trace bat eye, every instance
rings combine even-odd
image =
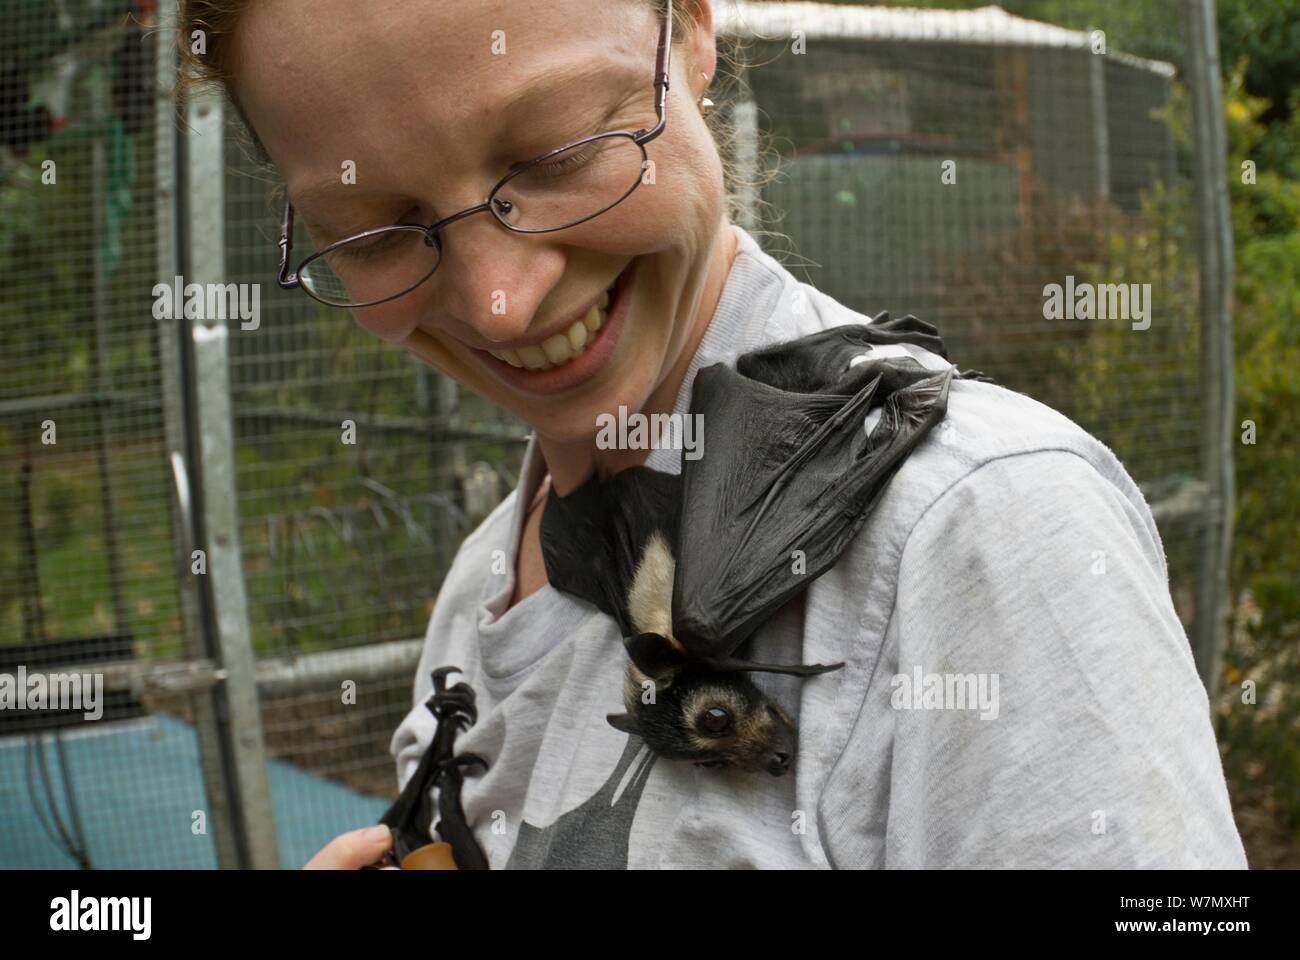
[[[724,734],[730,730],[732,723],[731,714],[723,708],[715,706],[704,711],[698,716],[698,724],[705,731],[711,734],[718,735]]]

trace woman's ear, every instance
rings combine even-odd
[[[705,74],[710,82],[715,78],[717,63],[717,54],[710,0],[674,0],[674,10],[681,10],[682,16],[677,16],[674,25],[675,39],[687,53],[687,81],[692,100],[696,101],[705,94],[708,85],[701,74]],[[689,21],[692,26],[688,36],[676,37],[678,22]]]

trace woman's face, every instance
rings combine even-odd
[[[543,4],[472,0],[265,0],[249,6],[237,33],[235,90],[259,138],[284,177],[296,211],[318,246],[362,230],[398,222],[428,224],[483,201],[490,187],[514,166],[592,132],[654,127],[654,69],[660,17],[646,0],[556,0]],[[700,20],[685,38],[675,29],[665,130],[645,147],[655,173],[623,202],[587,223],[549,234],[525,235],[505,230],[490,213],[476,214],[445,227],[441,265],[421,286],[397,300],[353,312],[365,329],[405,349],[560,442],[581,443],[596,434],[596,416],[622,405],[639,410],[692,344],[697,308],[723,218],[723,180],[717,151],[695,103],[716,62],[708,4],[701,4]],[[537,366],[536,348],[558,334],[570,340],[568,359],[552,340],[544,369],[517,368],[489,351]],[[344,182],[346,161],[355,164],[355,183]],[[592,316],[612,288],[613,302]]]

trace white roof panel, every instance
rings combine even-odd
[[[798,29],[806,39],[847,39],[961,43],[1091,49],[1090,33],[1014,16],[993,5],[970,10],[949,10],[830,4],[811,2],[757,2],[753,0],[713,0],[712,7],[716,34],[758,40],[787,41]],[[1108,53],[1114,60],[1167,77],[1176,75],[1174,65],[1121,53]]]

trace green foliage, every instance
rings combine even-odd
[[[1259,99],[1265,108],[1257,115],[1259,121],[1252,153],[1262,167],[1266,167],[1291,180],[1300,179],[1300,92],[1300,0],[1218,0],[1218,27],[1224,68],[1229,71],[1241,59],[1245,65],[1239,80],[1245,92]]]
[[[1246,95],[1240,66],[1227,83],[1230,185],[1237,270],[1235,328],[1238,421],[1251,420],[1256,424],[1257,443],[1240,445],[1236,459],[1238,479],[1237,547],[1234,556],[1233,581],[1236,591],[1250,590],[1261,609],[1263,630],[1275,633],[1300,624],[1300,563],[1296,556],[1297,532],[1300,528],[1300,353],[1300,219],[1300,184],[1273,170],[1257,168],[1257,183],[1243,183],[1242,162],[1252,158],[1265,141],[1261,120],[1268,111],[1267,101]]]
[[[1272,164],[1278,143],[1287,143],[1293,157],[1300,139],[1296,115],[1278,116],[1267,99],[1248,93],[1250,66],[1241,59],[1224,82],[1236,275],[1234,317],[1236,423],[1244,440],[1248,421],[1254,424],[1255,443],[1242,442],[1234,452],[1237,492],[1230,583],[1234,614],[1233,640],[1224,653],[1225,697],[1218,710],[1227,772],[1240,791],[1259,794],[1294,826],[1300,826],[1300,696],[1294,681],[1300,670],[1300,556],[1296,555],[1300,515],[1300,302],[1300,187],[1293,168]],[[1239,683],[1254,681],[1257,703],[1242,703]],[[1255,161],[1256,183],[1245,182],[1243,162]],[[1300,36],[1293,36],[1293,50],[1300,50]]]
[[[85,177],[78,174],[87,167],[88,151],[82,150],[59,159],[57,183],[41,185],[41,163],[48,156],[35,150],[26,162],[14,165],[0,183],[0,276],[6,277],[13,295],[0,296],[0,395],[39,395],[84,388],[87,351],[84,304],[89,298],[88,277],[78,265],[90,262],[89,246],[65,245],[61,256],[50,256],[50,225],[67,221],[69,205],[80,207],[89,187]],[[66,245],[67,236],[58,239]]]
[[[1249,589],[1260,604],[1265,631],[1281,632],[1300,623],[1300,563],[1297,559],[1297,538],[1300,527],[1300,343],[1300,332],[1294,319],[1300,315],[1300,231],[1281,236],[1261,236],[1239,245],[1235,340],[1237,360],[1237,422],[1253,421],[1257,433],[1254,444],[1242,444],[1237,451],[1237,514],[1232,584],[1238,592]]]

